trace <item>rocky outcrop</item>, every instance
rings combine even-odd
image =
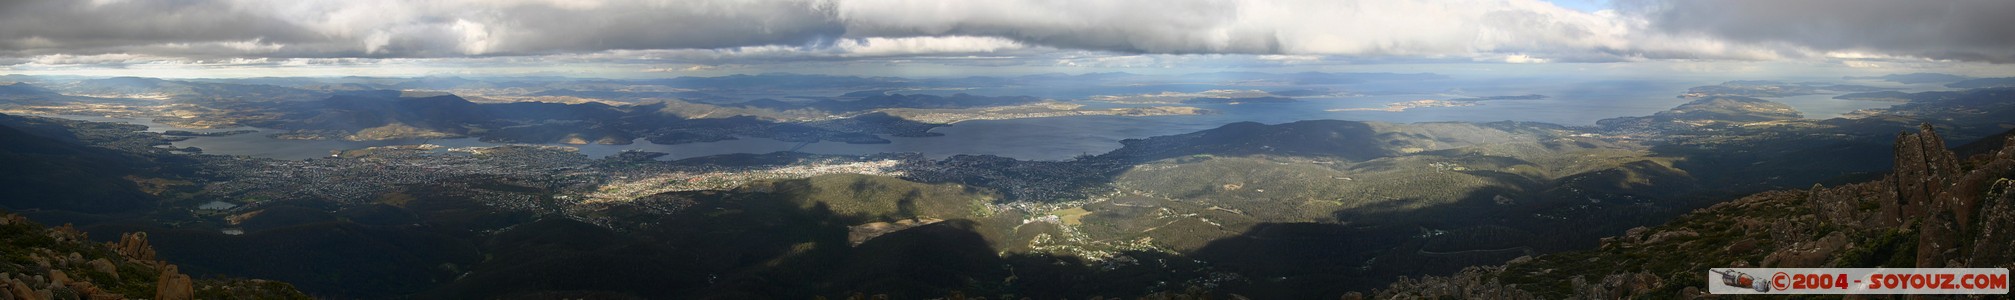
[[[1613,274],[1601,278],[1600,281],[1591,282],[1585,277],[1577,276],[1570,280],[1571,284],[1577,295],[1582,295],[1584,299],[1626,299],[1642,297],[1663,283],[1658,276],[1644,272]]]
[[[1764,192],[1697,210],[1666,225],[1628,230],[1624,236],[1604,239],[1599,250],[1562,253],[1514,261],[1503,267],[1478,268],[1451,276],[1406,280],[1380,291],[1377,298],[1440,297],[1494,297],[1472,293],[1445,292],[1508,289],[1546,298],[1607,299],[1639,297],[1664,298],[1690,298],[1702,295],[1698,279],[1708,267],[2015,267],[2015,178],[2015,138],[2010,138],[2000,150],[1965,161],[1957,159],[1934,129],[1926,124],[1917,132],[1897,136],[1894,173],[1880,180],[1830,187],[1816,185],[1808,190]]]
[[[1959,236],[1971,238],[1972,249],[1963,258],[1946,252],[1928,253],[1935,256],[1920,255],[1920,261],[1926,259],[1942,259],[1950,261],[1961,261],[1965,266],[2002,267],[2015,267],[2015,180],[2008,177],[2015,177],[2015,136],[2008,136],[2004,142],[2001,150],[1992,154],[1990,161],[1976,168],[1962,179],[1960,184],[1949,190],[1948,201],[1949,213],[1958,223]],[[1968,191],[1981,191],[1976,193],[1968,193]]]
[[[51,292],[46,290],[38,290],[28,282],[40,282],[41,280],[37,278],[26,278],[16,277],[11,274],[0,273],[0,286],[4,286],[4,297],[0,297],[7,299],[47,299],[52,298]],[[24,282],[23,279],[29,279]]]
[[[189,300],[194,298],[193,286],[193,282],[190,276],[179,273],[178,267],[171,265],[163,266],[156,285],[156,293],[153,299],[160,300]]]
[[[119,281],[120,277],[116,264],[115,266],[111,261],[101,258],[92,260],[87,263],[93,271],[110,275],[111,278]]]
[[[155,259],[155,251],[148,243],[144,233],[123,234],[119,240],[107,243],[93,242],[82,232],[70,226],[45,228],[18,215],[0,213],[0,245],[7,245],[0,249],[10,259],[0,260],[0,288],[0,300],[27,299],[195,299],[199,291],[204,293],[204,298],[245,299],[308,299],[289,284],[259,280],[215,279],[195,280],[175,266]],[[133,274],[157,274],[153,276],[137,276]]]
[[[1986,192],[1992,186],[2003,181],[2015,171],[2015,149],[2004,148],[1984,163],[1971,166],[1972,168],[1952,180],[1951,185],[1941,190],[1926,203],[1917,258],[1917,267],[1940,267],[1965,264],[1963,253],[1967,251],[1962,242],[1979,239],[1982,225],[1999,225],[1979,222],[1982,204],[1991,197],[2001,197]],[[1952,152],[1939,151],[1950,159]]]
[[[1926,208],[1933,198],[1941,193],[1945,187],[1950,186],[1958,171],[1957,160],[1951,152],[1945,150],[1945,143],[1929,124],[1923,124],[1918,134],[1904,133],[1898,135],[1895,147],[1894,170],[1889,179],[1893,181],[1895,193],[1899,196],[1893,201],[1886,203],[1882,206],[1885,225],[1900,225],[1904,219],[1924,216]]]
[[[114,242],[110,244],[111,248],[122,256],[130,260],[147,262],[155,260],[155,252],[149,243],[145,232],[133,232],[131,233],[122,234],[120,240]]]
[[[2002,264],[1998,267],[2015,268],[2015,180],[2003,178],[1996,181],[1988,191],[1988,200],[1980,216],[1980,228],[1976,233],[1971,256],[1967,257],[1965,265],[1992,267],[1997,262]],[[2014,153],[2005,151],[2000,154],[2006,156]],[[2009,144],[2015,144],[2015,139],[2011,139]]]
[[[1538,299],[1535,296],[1514,286],[1501,283],[1495,278],[1496,273],[1503,271],[1503,267],[1471,267],[1448,277],[1401,278],[1388,288],[1376,291],[1371,299]]]

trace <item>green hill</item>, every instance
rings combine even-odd
[[[72,132],[54,129],[43,130],[41,135],[14,128],[29,121],[0,114],[0,165],[8,166],[0,172],[0,208],[19,210],[24,209],[51,209],[95,213],[103,213],[141,210],[152,207],[155,200],[126,177],[139,173],[143,159],[111,150],[90,147],[45,136],[49,135],[76,140]]]

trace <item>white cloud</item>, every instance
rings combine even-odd
[[[1735,43],[1791,46],[1802,52],[1858,52],[1876,55],[2006,63],[2015,61],[2015,19],[2008,18],[2008,12],[2015,11],[2015,1],[1983,0],[1855,1],[1823,0],[1696,0],[1674,1],[1639,0],[1631,4],[1651,26],[1661,32],[1704,35]]]
[[[879,37],[855,39],[843,39],[835,42],[833,48],[847,56],[883,56],[929,54],[949,54],[988,53],[1026,48],[1020,42],[997,37],[947,36],[941,37],[927,36],[919,37],[885,38]]]
[[[730,68],[741,67],[734,65],[706,65],[694,64],[683,67],[674,67],[648,68],[641,70],[642,72],[653,73],[673,73],[694,72],[715,71]]]
[[[1514,54],[1512,55],[1506,55],[1502,60],[1503,62],[1508,63],[1520,64],[1529,63],[1548,63],[1550,60],[1542,58],[1537,58],[1522,54]]]
[[[1324,62],[1327,60],[1324,56],[1318,55],[1256,55],[1254,59],[1261,61],[1290,65],[1297,64],[1307,64]]]
[[[27,63],[43,65],[100,64],[130,63],[155,61],[162,60],[162,58],[123,53],[112,53],[110,54],[78,55],[56,54],[36,56],[29,59]]]
[[[1854,60],[1849,60],[1847,61],[1842,61],[1841,63],[1846,66],[1853,68],[1884,68],[1882,64],[1870,61]]]
[[[104,2],[84,11],[171,10],[209,22],[183,26],[243,27],[241,19],[284,23],[269,31],[287,38],[268,37],[257,31],[211,33],[206,35],[245,35],[230,40],[261,40],[290,46],[289,51],[273,51],[270,56],[357,56],[426,57],[477,55],[531,55],[622,50],[675,49],[725,49],[750,47],[824,45],[862,56],[952,52],[977,53],[1037,47],[1168,54],[1199,53],[1431,57],[1514,54],[1543,58],[1562,56],[1628,58],[1770,58],[1754,47],[1724,43],[1705,36],[1672,36],[1645,30],[1650,24],[1638,16],[1611,11],[1583,12],[1536,0],[1379,1],[1363,0],[1132,0],[1096,1],[1013,0],[956,2],[929,0],[645,0],[623,1],[509,0],[491,1],[311,0],[289,1],[239,0],[194,0],[182,5],[142,2]],[[44,10],[76,10],[60,0],[30,0]],[[149,38],[200,38],[170,30]],[[101,20],[90,12],[78,19]]]
[[[926,0],[833,0],[835,13],[853,36],[951,34],[1001,36],[1033,44],[1055,47],[1157,53],[1229,53],[1313,55],[1433,57],[1523,55],[1531,62],[1555,56],[1574,57],[1578,60],[1624,60],[1650,58],[1777,59],[1776,48],[1768,45],[1731,44],[1706,36],[1668,34],[1647,29],[1649,24],[1638,16],[1610,11],[1582,12],[1535,0],[1369,1],[1365,0],[1284,0],[1171,1],[1151,0],[1075,2],[1014,0],[952,5]]]
[[[241,51],[245,53],[269,53],[277,51],[285,47],[284,45],[263,42],[262,39],[250,39],[252,40],[216,42],[220,46]]]
[[[1540,0],[1139,0],[1079,1],[1035,0],[956,1],[928,0],[302,0],[290,1],[238,0],[129,1],[18,0],[0,15],[0,57],[0,61],[72,61],[49,58],[130,55],[129,59],[220,61],[233,58],[269,58],[282,64],[305,58],[427,58],[538,57],[540,61],[717,64],[772,60],[885,60],[962,56],[1018,57],[1032,63],[1071,66],[1164,67],[1192,60],[1186,54],[1252,54],[1246,58],[1268,65],[1310,65],[1389,60],[1431,60],[1524,63],[1671,60],[1782,60],[1886,62],[1927,58],[1989,60],[2008,53],[2003,29],[1933,28],[1954,32],[1935,39],[1882,38],[1880,43],[1844,43],[1841,32],[1920,33],[1917,29],[1841,31],[1869,26],[1839,23],[1843,17],[1887,20],[1869,9],[1831,7],[1823,0],[1799,0],[1798,8],[1813,10],[1785,20],[1738,12],[1753,1],[1691,1],[1639,0],[1611,10],[1586,11],[1565,8]],[[1743,35],[1737,29],[1773,25],[1810,26],[1830,36],[1810,39],[1773,34]],[[1946,8],[2001,7],[2006,4],[1945,0]],[[1969,24],[1995,21],[1968,11]],[[1724,14],[1741,18],[1720,21],[1698,18]],[[1846,17],[1824,13],[1836,10],[1856,13]],[[1936,52],[1949,44],[1956,53]]]
[[[1172,67],[1171,63],[1165,60],[1171,57],[1148,55],[1127,55],[1125,56],[1104,56],[1068,57],[1059,59],[1052,65],[1063,67],[1121,68],[1141,68]]]
[[[452,27],[455,31],[460,32],[459,46],[463,54],[474,55],[480,55],[486,53],[492,45],[490,37],[490,33],[483,24],[464,20],[457,20]]]

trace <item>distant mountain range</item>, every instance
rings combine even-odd
[[[733,104],[729,106],[762,108],[778,110],[805,109],[813,109],[831,113],[847,113],[889,108],[954,109],[967,108],[1017,105],[1035,103],[1042,100],[1034,97],[1021,96],[999,97],[978,96],[961,93],[945,96],[918,94],[905,95],[892,93],[868,94],[848,93],[861,98],[844,100],[831,99],[819,100],[807,103],[792,103],[766,99],[755,100],[747,102]]]
[[[1880,76],[1871,76],[1865,77],[1849,76],[1843,78],[1845,79],[1873,79],[1908,84],[1943,83],[1952,83],[1971,79],[1971,77],[1950,74],[1934,73],[1911,73],[1907,74],[1892,74]]]
[[[873,134],[917,135],[934,126],[904,120],[866,115],[832,121],[801,123],[768,121],[746,116],[715,118],[688,118],[664,112],[665,104],[613,106],[599,103],[567,104],[527,102],[507,103],[475,103],[453,95],[415,98],[401,97],[389,92],[348,93],[317,101],[267,103],[243,107],[232,114],[257,115],[238,122],[248,126],[292,130],[327,139],[375,140],[477,136],[487,141],[524,143],[627,144],[638,137],[661,144],[725,140],[740,137],[757,137],[791,141],[836,141],[852,143],[887,143]]]

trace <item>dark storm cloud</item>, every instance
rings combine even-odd
[[[423,57],[550,54],[625,49],[704,49],[758,45],[814,43],[843,35],[845,29],[812,1],[376,1],[128,0],[25,0],[0,3],[0,56],[81,55],[119,53],[198,58],[235,57]]]
[[[774,47],[815,56],[855,57],[856,51],[882,56],[1040,47],[1132,53],[1217,53],[1382,56],[1464,56],[1482,54],[1604,55],[1695,51],[1687,43],[1669,42],[1642,49],[1617,20],[1561,8],[1533,0],[1372,1],[1354,0],[1138,0],[1082,1],[1022,0],[948,2],[909,0],[504,0],[482,1],[301,0],[291,1],[229,0],[29,0],[6,7],[6,31],[0,33],[0,50],[11,56],[119,54],[191,58],[453,57],[576,54],[614,50],[723,49],[731,55],[775,56]],[[1745,49],[1707,49],[1706,57],[1742,57]]]
[[[748,3],[720,3],[712,7],[697,7],[612,5],[596,9],[566,10],[537,5],[522,5],[499,9],[510,29],[498,46],[509,51],[537,53],[553,52],[596,51],[614,49],[658,49],[697,48],[702,49],[774,44],[791,45],[810,43],[837,38],[844,33],[844,29],[826,13],[810,3],[787,1]]]
[[[125,47],[181,43],[196,41],[235,41],[257,39],[274,42],[295,43],[322,40],[318,35],[269,16],[232,11],[228,5],[213,1],[190,1],[186,0],[121,2],[62,0],[14,0],[0,4],[0,50],[17,54],[91,54],[120,51]]]
[[[1658,28],[1672,32],[1706,34],[1737,42],[1786,43],[1823,51],[1851,51],[2002,63],[2015,62],[2015,11],[2015,1],[1997,0],[1933,0],[1911,1],[1874,0],[1687,0],[1652,3],[1628,3],[1629,9],[1646,12],[1648,20]]]
[[[1843,0],[1627,2],[1624,12],[1589,13],[1534,0],[1375,1],[1371,0],[1121,0],[1087,1],[1023,0],[967,1],[908,0],[359,0],[0,0],[0,56],[15,62],[74,63],[160,60],[201,61],[260,58],[415,58],[549,56],[597,57],[611,60],[696,57],[732,63],[789,61],[792,56],[822,59],[850,59],[984,53],[1029,56],[1038,52],[1084,50],[1124,54],[1274,54],[1381,58],[1446,58],[1512,62],[1609,62],[1654,59],[1722,59],[1755,60],[1820,56],[1833,52],[2005,62],[2015,60],[2015,26],[1999,15],[2015,10],[2015,1],[1899,1]]]

